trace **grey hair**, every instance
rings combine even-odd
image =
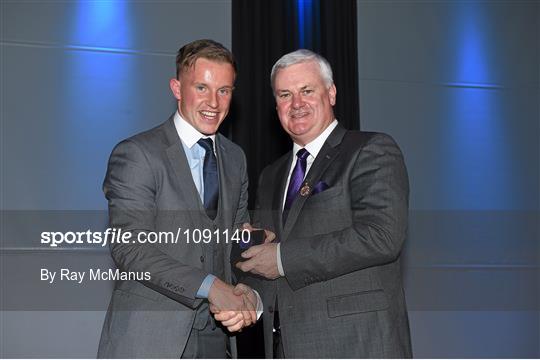
[[[274,89],[274,82],[278,71],[294,64],[303,63],[313,61],[317,62],[320,68],[320,73],[326,85],[329,86],[333,84],[333,75],[331,67],[328,61],[322,56],[310,50],[304,49],[300,49],[284,55],[273,65],[270,78],[273,91]]]

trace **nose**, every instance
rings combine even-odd
[[[218,96],[216,92],[210,92],[208,98],[207,103],[210,107],[215,108],[217,108],[219,104]]]
[[[293,94],[292,103],[292,107],[295,109],[301,108],[304,104],[303,100],[300,94]]]

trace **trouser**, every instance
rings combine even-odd
[[[281,333],[278,331],[273,333],[273,358],[276,359],[283,359],[285,358],[281,336]]]
[[[279,318],[279,312],[277,306],[277,299],[275,307],[276,311],[274,313],[273,336],[273,359],[283,359],[285,358],[282,340],[281,333],[280,323]]]
[[[206,327],[202,330],[192,329],[182,356],[182,358],[227,358],[227,347],[228,337],[220,327],[216,327],[213,322],[209,321]]]

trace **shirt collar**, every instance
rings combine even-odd
[[[326,140],[338,124],[338,122],[335,118],[334,121],[317,137],[312,141],[304,146],[304,147],[314,159],[316,157],[320,151]],[[295,154],[303,147],[295,143],[293,145],[293,154],[297,155]]]
[[[215,150],[215,134],[208,136],[201,133],[190,124],[186,120],[181,117],[177,110],[174,115],[174,124],[178,134],[183,143],[190,149],[202,138],[209,138],[213,140],[214,146],[214,152]]]

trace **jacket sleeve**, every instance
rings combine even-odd
[[[255,228],[266,228],[261,225],[261,218],[262,214],[261,205],[263,191],[262,190],[262,186],[267,167],[261,173],[259,177],[257,192],[255,203],[255,208],[253,214],[253,221],[251,225]],[[243,283],[249,286],[258,292],[262,297],[264,288],[261,279],[250,273],[245,273],[235,268],[234,271],[238,278],[238,283]],[[238,246],[237,244],[232,246]]]
[[[244,152],[240,150],[241,153],[242,165],[240,172],[241,172],[241,190],[240,197],[234,220],[234,225],[235,229],[241,228],[244,223],[250,223],[250,218],[248,210],[248,182],[247,165],[246,158]]]
[[[108,202],[110,227],[130,231],[132,235],[130,243],[110,244],[111,255],[118,268],[123,271],[150,272],[150,280],[141,282],[146,286],[187,306],[194,308],[198,306],[202,300],[196,298],[197,291],[205,278],[208,274],[201,269],[184,264],[166,254],[151,244],[137,242],[140,233],[146,233],[157,230],[155,224],[158,209],[155,202],[157,187],[156,179],[148,158],[140,144],[128,139],[117,145],[110,156],[107,173],[104,183],[103,189]]]

